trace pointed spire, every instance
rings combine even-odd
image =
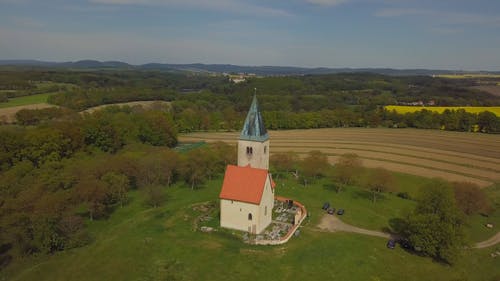
[[[240,136],[240,140],[260,141],[262,142],[268,140],[269,136],[265,127],[263,119],[261,114],[259,108],[255,93],[253,97],[252,103],[249,110],[242,130]]]

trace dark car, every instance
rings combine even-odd
[[[396,245],[396,241],[392,239],[390,239],[387,243],[387,248],[392,249],[394,249]]]
[[[326,202],[323,204],[323,205],[322,209],[325,210],[326,210],[330,207],[330,203]]]
[[[344,209],[339,209],[337,212],[338,215],[343,215],[344,213]]]
[[[331,215],[335,214],[335,208],[328,208],[327,213]]]
[[[408,240],[404,239],[401,239],[398,241],[402,248],[403,247],[405,249],[411,249],[411,246]]]

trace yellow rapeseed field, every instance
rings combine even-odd
[[[435,75],[434,77],[450,79],[463,79],[482,78],[500,78],[500,75],[498,74],[494,74],[476,73],[471,73],[467,74],[445,74]]]
[[[383,108],[390,111],[394,110],[399,113],[410,113],[422,110],[424,109],[441,113],[447,109],[452,110],[464,109],[466,112],[477,113],[483,112],[485,111],[489,111],[493,113],[497,116],[500,116],[500,106],[492,107],[478,107],[456,106],[443,107],[435,106],[404,106],[390,105]]]

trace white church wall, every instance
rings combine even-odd
[[[239,140],[238,143],[238,166],[244,167],[250,164],[251,167],[256,168],[265,169],[269,169],[269,140],[262,142],[255,141]],[[247,148],[251,148],[251,153],[247,153]]]
[[[221,212],[220,215],[221,228],[222,227],[239,230],[249,232],[256,231],[254,232],[258,233],[259,219],[259,205],[243,202],[232,200],[221,199],[220,202],[221,206],[220,207]],[[247,219],[249,214],[252,214],[252,220]]]
[[[262,232],[272,221],[272,212],[274,205],[274,194],[272,190],[270,178],[268,175],[265,185],[260,205],[259,206],[259,224],[257,229],[258,233]]]

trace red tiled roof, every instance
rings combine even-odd
[[[243,167],[228,165],[226,170],[222,187],[219,197],[220,199],[235,200],[255,204],[259,204],[261,200],[265,185],[268,175],[268,171],[264,169],[253,168],[249,166]]]

